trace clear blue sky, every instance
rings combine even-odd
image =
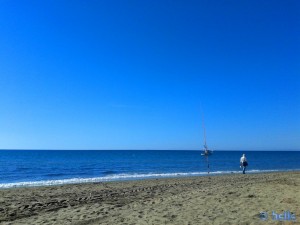
[[[224,1],[135,0],[91,1],[18,1],[0,0],[0,149],[203,149],[202,114],[204,110],[208,146],[214,149],[252,150],[281,149],[300,150],[300,0],[278,1],[274,0]]]

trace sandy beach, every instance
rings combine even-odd
[[[169,224],[187,225],[202,224],[300,224],[300,172],[285,172],[281,173],[247,174],[236,174],[220,176],[181,178],[115,182],[80,184],[59,186],[4,189],[0,190],[0,224],[76,224],[80,225],[87,224]],[[275,221],[272,217],[272,211],[281,214],[288,210],[296,217],[296,221]],[[259,214],[263,211],[268,212],[268,220],[262,221]]]

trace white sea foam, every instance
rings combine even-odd
[[[207,172],[191,172],[187,173],[179,172],[177,173],[159,173],[137,174],[122,174],[108,175],[103,177],[85,178],[75,178],[56,180],[31,181],[11,183],[6,183],[0,184],[0,188],[7,188],[24,187],[47,186],[61,185],[68,184],[88,183],[103,182],[111,181],[128,180],[134,180],[154,178],[159,178],[178,177],[199,176],[203,176],[207,175]],[[212,171],[209,175],[228,174],[232,174],[241,173],[241,171]],[[280,171],[278,170],[250,170],[246,173],[254,173],[273,172]]]

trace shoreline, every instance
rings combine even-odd
[[[164,179],[196,177],[219,176],[223,176],[237,174],[241,174],[241,171],[213,171],[208,174],[205,172],[179,172],[160,174],[118,174],[111,177],[107,176],[108,177],[102,177],[80,178],[72,178],[49,180],[26,181],[7,183],[0,183],[0,190],[15,188],[41,187],[46,187],[66,185],[79,184],[85,184],[114,182],[137,181],[159,179]],[[245,172],[248,174],[256,174],[275,173],[298,172],[300,172],[300,169],[278,170],[249,170]]]
[[[266,221],[260,221],[259,214],[262,210],[270,213],[274,210],[279,213],[288,210],[296,215],[296,224],[300,222],[300,171],[286,172],[252,173],[248,174],[233,174],[206,176],[161,178],[140,180],[115,181],[95,183],[67,184],[63,185],[38,187],[25,187],[0,189],[0,224],[7,224],[139,224],[244,224],[261,224],[275,223],[270,219]],[[284,223],[289,224],[291,220]]]

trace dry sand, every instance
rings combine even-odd
[[[122,224],[176,224],[180,225],[189,224],[193,225],[204,224],[300,224],[300,172],[286,172],[280,173],[233,175],[151,180],[84,184],[31,188],[4,189],[0,190],[0,224],[7,224],[90,224],[109,224],[113,225]],[[281,222],[272,220],[271,214],[273,210],[279,213],[289,210],[296,215],[296,222],[287,221]],[[267,221],[260,220],[259,214],[262,210],[270,214]]]

